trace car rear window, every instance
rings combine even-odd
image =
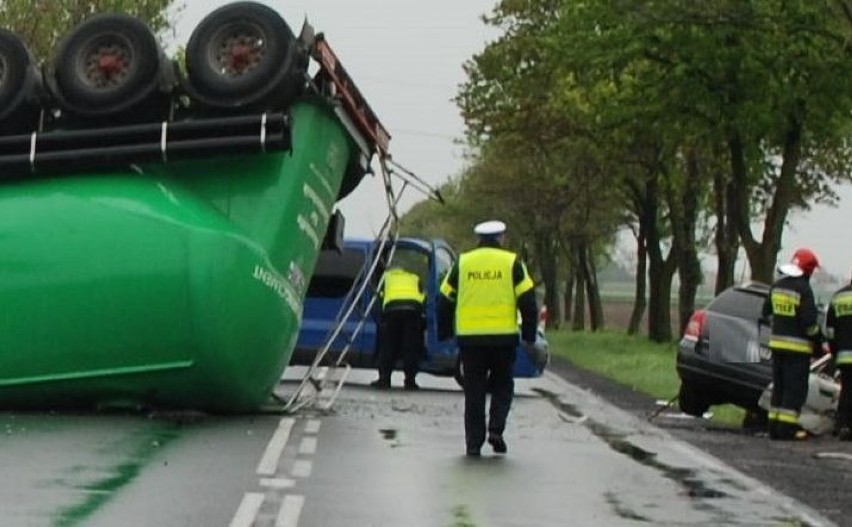
[[[328,251],[322,251],[319,255],[314,274],[308,288],[307,296],[312,297],[339,298],[344,297],[352,287],[366,263],[366,257],[363,251],[352,249],[345,249],[340,253],[332,250]]]
[[[731,316],[753,320],[760,318],[766,295],[757,292],[732,288],[724,291],[718,296],[708,305],[707,310],[722,313]]]

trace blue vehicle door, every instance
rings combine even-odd
[[[442,374],[451,374],[455,366],[455,351],[448,351],[455,348],[454,343],[438,343],[437,338],[436,315],[438,290],[443,274],[439,278],[440,269],[446,267],[445,272],[450,268],[445,263],[448,259],[451,266],[454,256],[446,243],[437,253],[434,243],[426,240],[414,238],[399,238],[397,242],[393,259],[396,264],[418,275],[423,286],[425,295],[424,312],[425,321],[424,344],[425,352],[420,363],[420,371]],[[439,257],[443,263],[438,263]]]
[[[454,338],[442,342],[438,340],[437,321],[437,301],[440,294],[440,286],[456,259],[456,255],[450,246],[445,241],[438,239],[432,241],[430,249],[431,255],[429,275],[425,283],[427,296],[426,305],[426,342],[427,354],[426,361],[431,368],[447,372],[454,372],[458,359],[458,348]]]
[[[347,240],[341,253],[334,251],[322,251],[318,259],[315,272],[309,285],[304,307],[300,330],[291,364],[307,365],[313,361],[315,355],[324,345],[334,330],[337,317],[351,306],[353,288],[358,288],[363,277],[372,249],[372,242],[364,240]],[[376,335],[376,325],[371,313],[367,313],[367,306],[372,295],[372,288],[367,287],[366,295],[357,302],[330,349],[331,353],[339,353],[350,340],[349,358],[352,363],[359,364],[363,363],[372,364]],[[368,317],[365,324],[360,323],[363,317]],[[354,335],[360,324],[361,330]]]

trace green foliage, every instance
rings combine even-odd
[[[440,193],[444,199],[444,203],[440,203],[433,200],[425,200],[416,204],[400,219],[400,235],[428,238],[443,238],[459,251],[472,246],[475,241],[472,230],[474,223],[468,211],[464,209],[458,199],[458,186],[455,181],[451,181],[440,187]]]
[[[43,61],[50,58],[58,42],[67,31],[93,14],[104,12],[122,12],[138,17],[150,25],[154,33],[160,33],[171,27],[177,10],[183,7],[173,7],[174,0],[3,0],[0,4],[0,25],[18,34],[28,45],[38,61]]]
[[[852,49],[848,14],[836,0],[801,0],[612,2],[607,0],[501,0],[484,20],[503,33],[465,64],[468,79],[455,98],[466,121],[475,163],[459,178],[458,209],[508,218],[526,239],[535,240],[536,249],[565,247],[575,240],[603,246],[618,226],[642,220],[654,276],[669,280],[659,269],[663,247],[673,249],[682,283],[693,285],[697,266],[696,247],[705,246],[715,225],[733,225],[740,240],[727,238],[725,251],[742,243],[756,274],[772,268],[789,210],[836,201],[835,186],[851,180],[852,154],[847,140],[852,124]],[[732,189],[730,202],[713,209],[713,179]],[[751,226],[762,219],[762,240],[756,241]]]

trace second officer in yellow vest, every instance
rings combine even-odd
[[[418,365],[423,349],[423,313],[424,295],[421,281],[418,275],[400,267],[392,266],[384,275],[384,282],[380,295],[382,302],[382,320],[379,337],[378,364],[379,378],[371,384],[375,387],[385,389],[391,387],[391,376],[397,357],[402,357],[405,376],[404,387],[409,390],[419,389],[415,379],[418,369]]]
[[[516,254],[500,247],[506,226],[502,221],[489,221],[477,225],[474,230],[479,237],[479,247],[462,254],[443,281],[439,301],[439,333],[442,338],[450,336],[453,321],[462,362],[465,399],[464,424],[467,456],[479,456],[481,448],[486,439],[496,453],[503,454],[508,450],[503,435],[512,401],[514,388],[513,369],[519,338],[517,314],[520,309],[522,319],[521,336],[526,345],[533,345],[536,338],[537,310],[533,283],[524,265]],[[487,424],[485,416],[486,396],[490,389],[491,395]]]

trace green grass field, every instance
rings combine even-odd
[[[551,330],[547,334],[551,352],[555,355],[566,359],[581,368],[595,372],[612,379],[621,384],[658,399],[669,400],[678,393],[679,381],[675,367],[677,343],[660,344],[652,342],[643,336],[629,336],[621,331],[611,331],[595,332],[561,330],[557,331]],[[712,420],[726,424],[739,425],[744,415],[744,410],[730,405],[712,406],[713,415]]]

